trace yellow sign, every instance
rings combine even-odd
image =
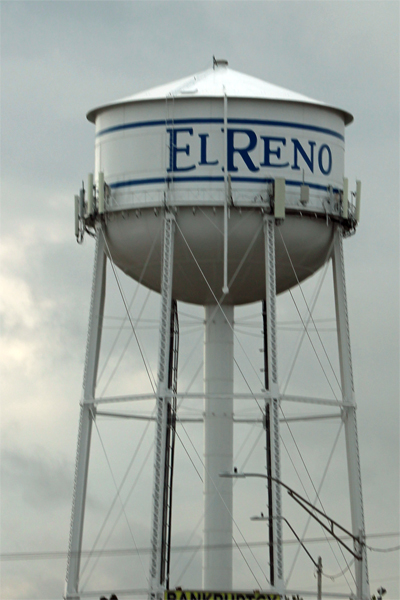
[[[164,600],[282,600],[281,596],[277,594],[264,593],[257,591],[246,593],[248,592],[219,592],[199,591],[177,590],[166,590],[164,593]]]

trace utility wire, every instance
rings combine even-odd
[[[351,567],[354,563],[355,562],[355,558],[353,558],[348,564],[345,569],[342,570],[338,573],[334,575],[329,575],[322,571],[322,575],[327,578],[333,581],[338,578],[344,576],[345,576],[345,574]]]
[[[64,560],[68,555],[68,551],[61,551],[12,552],[0,554],[0,560],[5,562],[20,561],[60,559]],[[129,555],[139,552],[142,554],[150,554],[152,548],[148,547],[141,547],[137,549],[131,548],[117,548],[106,550],[81,550],[81,556],[87,556],[90,554],[97,556],[107,557]],[[400,532],[386,532],[366,535],[366,539],[377,539],[399,537]],[[203,545],[197,546],[190,546],[186,544],[181,546],[175,545],[172,549],[173,552],[190,552],[198,548],[202,549]],[[320,537],[306,538],[302,541],[308,544],[325,542],[327,539]],[[268,541],[257,541],[255,542],[246,542],[250,547],[264,547],[268,546]],[[296,539],[283,540],[283,545],[290,545],[299,544]],[[389,552],[399,550],[400,546],[396,546],[386,549],[381,549]],[[349,540],[351,536],[340,536],[340,540]],[[247,545],[243,543],[239,543],[243,548]],[[371,550],[378,550],[373,548]]]
[[[398,551],[400,550],[400,545],[388,548],[374,548],[367,545],[366,548],[371,551],[376,552],[388,553]]]

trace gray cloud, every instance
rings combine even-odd
[[[392,2],[2,2],[2,108],[2,286],[3,296],[2,457],[3,551],[67,550],[72,482],[94,251],[92,239],[79,248],[74,242],[72,199],[86,173],[93,169],[94,127],[85,120],[87,109],[209,67],[213,54],[228,59],[232,68],[352,111],[356,119],[346,132],[346,171],[353,183],[357,176],[364,183],[361,222],[355,237],[345,242],[346,268],[367,528],[372,534],[399,530],[399,410],[398,406],[399,314],[398,128],[399,120],[399,5]],[[2,575],[2,596],[8,600],[61,597],[66,564],[62,559],[8,564]],[[91,459],[90,507],[85,530],[85,547],[90,547],[115,491],[96,431]],[[120,481],[143,427],[100,420],[98,426]],[[175,543],[185,542],[192,530],[190,509],[201,503],[201,486],[183,452],[177,483],[180,510]],[[148,547],[147,524],[152,473],[151,458],[141,477],[137,495],[129,505],[140,545]],[[398,599],[397,555],[370,553],[371,590],[382,584],[388,589],[388,600]],[[149,386],[137,348],[131,343],[116,379],[106,393]],[[141,573],[139,562],[102,560],[97,571],[103,585],[132,585],[128,572]],[[332,424],[313,434],[314,446],[306,443],[311,434],[299,425],[292,430],[307,460],[317,468],[323,456],[316,456],[315,445],[333,437],[336,430]],[[332,470],[332,480],[325,489],[326,501],[338,515],[347,493],[340,452]],[[244,528],[250,512],[262,510],[259,482],[242,489],[236,506]],[[124,311],[110,271],[106,316],[123,317]],[[157,329],[140,331],[140,339],[157,372]],[[305,390],[316,359],[306,355],[295,370],[296,386]],[[122,520],[112,538],[112,547],[132,547],[130,536]],[[278,368],[283,375],[296,336],[282,335],[284,351]],[[100,389],[117,363],[127,336],[126,331],[111,357]],[[321,298],[319,317],[331,316],[331,291],[329,282]],[[181,366],[191,351],[192,336],[182,327]],[[199,581],[200,558],[197,554],[183,581]],[[104,332],[104,361],[113,341],[114,328]],[[249,460],[254,469],[263,468],[263,442],[258,453]],[[153,297],[145,312],[148,319],[157,317],[158,303]],[[293,317],[286,299],[281,298],[283,320]],[[284,458],[285,474],[298,483],[289,460]],[[201,341],[192,361],[194,369],[202,363]],[[324,342],[333,352],[336,334],[325,333]],[[373,546],[394,546],[393,537],[375,540]],[[179,382],[185,390],[192,374],[186,369]],[[257,366],[260,359],[258,345],[248,351]],[[316,377],[314,387],[325,394],[326,381]],[[201,432],[194,425],[189,434],[201,445]],[[250,529],[250,539],[264,539],[264,531]],[[333,558],[323,556],[333,573],[339,570]],[[135,288],[121,277],[128,299]],[[287,507],[301,530],[303,518]],[[312,579],[311,565],[304,562],[301,569]],[[137,523],[138,501],[146,516]],[[282,428],[285,442],[290,445],[290,434]],[[186,439],[193,460],[202,469]],[[202,310],[193,310],[201,323]],[[244,586],[248,572],[240,572]],[[243,462],[249,445],[237,461]],[[182,558],[176,573],[187,563]],[[199,374],[196,390],[203,385]],[[296,406],[284,410],[296,414]],[[151,445],[152,429],[145,450]],[[310,294],[314,284],[304,287]]]
[[[42,449],[37,449],[34,454],[26,455],[13,450],[6,449],[2,454],[2,459],[1,463],[3,484],[20,496],[23,503],[35,509],[50,510],[57,509],[58,505],[68,503],[72,487],[71,472],[71,467],[64,459],[58,460],[52,458]]]

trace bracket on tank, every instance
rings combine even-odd
[[[281,220],[285,219],[285,207],[286,193],[285,189],[286,187],[286,183],[284,178],[275,178],[274,182],[273,201],[274,214],[275,220],[280,222]]]
[[[84,234],[94,235],[95,226],[97,221],[103,219],[106,211],[106,206],[109,202],[111,195],[111,189],[104,180],[104,173],[99,171],[97,186],[94,183],[94,178],[92,173],[89,172],[86,191],[83,182],[80,190],[79,195],[75,195],[75,236],[79,244],[83,243]]]
[[[349,202],[349,183],[348,178],[343,178],[343,190],[340,196],[342,224],[344,228],[345,236],[352,235],[355,231],[360,219],[361,188],[361,181],[356,180],[356,192],[350,192],[350,197],[354,199],[354,203]]]

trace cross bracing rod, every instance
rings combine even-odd
[[[349,406],[354,407],[352,402],[332,400],[334,399],[315,398],[307,396],[281,395],[279,401],[304,403],[320,405],[332,406],[340,408]],[[91,404],[97,405],[102,404],[109,404],[121,402],[148,401],[153,401],[158,396],[154,393],[147,394],[113,396],[86,400]],[[271,398],[271,393],[267,391],[257,393],[236,393],[231,396],[235,400],[266,400]],[[212,395],[200,392],[196,393],[183,393],[176,393],[176,399],[183,400],[202,399],[212,397]],[[175,396],[170,390],[166,390],[165,397],[171,398]],[[217,398],[224,398],[229,396],[220,393]]]
[[[330,406],[340,407],[353,406],[350,402],[333,400],[329,399],[317,398],[289,395],[281,395],[281,401],[286,401],[303,403],[323,405]]]
[[[106,411],[96,411],[96,416],[111,417],[138,420],[151,421],[155,421],[156,417],[152,415],[142,415],[133,413],[129,413]],[[339,413],[331,413],[333,414],[321,415],[309,415],[302,417],[289,417],[279,418],[279,422],[283,423],[331,419],[340,418],[343,416]],[[263,424],[265,419],[262,417],[247,418],[233,417],[234,423],[252,424],[256,423]],[[203,423],[204,421],[203,416],[199,417],[181,417],[177,418],[177,423]]]
[[[129,395],[115,396],[97,398],[91,401],[96,405],[103,404],[109,404],[123,402],[146,401],[154,401],[157,396],[155,393],[150,393],[148,394]]]

